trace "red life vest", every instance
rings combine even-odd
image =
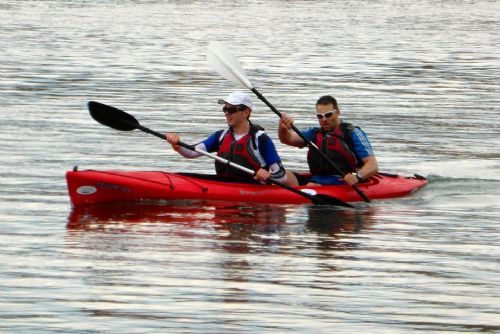
[[[255,152],[257,149],[254,136],[256,132],[263,128],[256,126],[252,126],[250,132],[248,133],[238,140],[235,140],[233,132],[231,130],[222,133],[223,138],[219,140],[220,146],[217,152],[217,155],[227,160],[250,169],[257,171],[261,168],[263,168]],[[238,178],[239,179],[252,179],[252,176],[219,161],[215,161],[215,168],[218,176]]]
[[[354,172],[361,162],[355,155],[352,142],[352,131],[354,127],[348,123],[342,123],[340,127],[333,132],[326,132],[318,127],[313,136],[312,141],[329,159],[333,161],[338,168],[344,173]],[[339,175],[339,172],[314,149],[309,147],[307,158],[310,170],[311,173],[317,175]]]

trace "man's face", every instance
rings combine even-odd
[[[237,106],[226,103],[223,108],[224,114],[225,115],[228,126],[234,127],[240,124],[246,120],[248,118],[250,111],[249,109],[245,107]]]
[[[316,109],[318,120],[320,126],[323,130],[330,131],[336,128],[340,114],[340,111],[336,110],[332,104],[320,104],[316,105]]]

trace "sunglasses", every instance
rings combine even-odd
[[[226,113],[233,114],[240,111],[244,110],[247,107],[245,106],[240,105],[238,106],[234,106],[228,107],[224,106],[222,109],[223,113]]]
[[[316,114],[317,118],[321,120],[322,119],[324,118],[322,117],[329,118],[334,115],[334,111],[328,111],[330,112],[322,113],[324,114],[318,113]]]

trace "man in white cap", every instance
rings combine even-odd
[[[249,119],[254,105],[249,95],[243,92],[233,92],[224,99],[218,100],[219,104],[223,105],[222,109],[229,127],[215,132],[195,147],[208,152],[217,152],[217,155],[225,159],[255,171],[254,179],[262,182],[271,177],[276,180],[292,186],[298,185],[297,179],[294,174],[284,169],[281,160],[271,139],[260,126],[252,124]],[[215,166],[217,175],[231,179],[246,181],[253,180],[248,175],[226,164],[216,161]],[[167,140],[178,153],[187,158],[195,158],[200,156],[201,154],[179,146],[180,136],[175,133],[166,133]]]

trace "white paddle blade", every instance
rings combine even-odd
[[[252,90],[253,86],[247,78],[244,70],[241,65],[231,52],[223,43],[219,42],[209,42],[207,57],[209,63],[215,71],[223,77],[237,84]]]

